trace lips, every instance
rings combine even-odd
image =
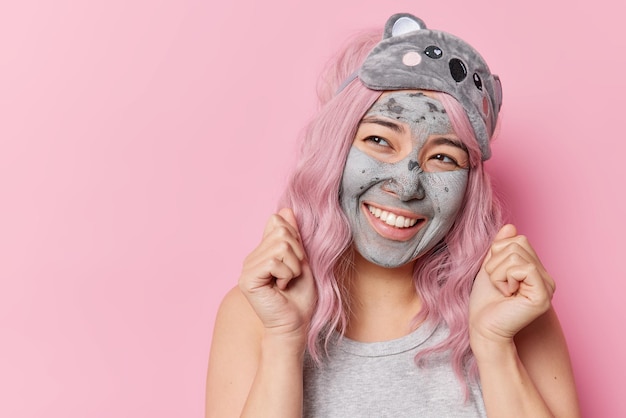
[[[389,225],[398,228],[408,228],[413,226],[417,223],[418,219],[396,214],[392,212],[367,204],[366,206],[372,215],[377,218]]]
[[[426,218],[412,216],[408,213],[400,210],[392,210],[375,206],[370,203],[365,203],[363,209],[370,224],[375,231],[380,235],[385,238],[396,241],[407,241],[414,237],[425,223]]]

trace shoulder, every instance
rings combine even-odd
[[[234,407],[240,408],[244,403],[255,375],[259,360],[262,331],[262,326],[247,300],[237,286],[226,294],[220,305],[214,326],[208,365],[206,395],[207,416],[229,416],[235,412],[227,409]]]
[[[553,308],[541,316],[516,335],[515,340],[519,357],[530,377],[556,416],[565,416],[572,417],[579,416],[577,397],[573,373],[566,342],[556,313]]]

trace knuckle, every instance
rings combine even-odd
[[[302,270],[300,265],[298,264],[296,265],[295,265],[293,269],[293,273],[294,277],[298,277],[302,274]]]
[[[284,238],[291,236],[291,234],[286,225],[280,224],[275,228],[274,233],[277,237]]]
[[[519,245],[520,245],[524,246],[529,244],[529,240],[528,240],[527,236],[523,235],[517,235],[515,238],[515,242]]]
[[[551,306],[551,298],[549,295],[545,295],[547,296],[541,301],[539,306],[543,312],[547,312]]]
[[[528,263],[526,268],[529,274],[533,274],[540,275],[540,271],[536,265],[532,263]]]
[[[544,282],[546,287],[550,294],[550,296],[554,294],[557,288],[556,282],[553,279],[550,275],[546,274],[544,278]]]
[[[511,251],[515,253],[518,253],[524,250],[524,246],[521,242],[517,241],[514,241],[509,244],[509,251]]]
[[[275,257],[271,257],[266,260],[265,265],[266,269],[269,271],[275,270],[280,264],[282,264],[280,260]]]
[[[255,254],[254,252],[250,253],[244,258],[244,259],[242,263],[243,268],[245,269],[246,267],[247,266],[251,264],[254,258]]]
[[[506,259],[508,263],[512,264],[517,265],[524,263],[525,260],[523,258],[519,253],[515,252],[508,254],[506,258]]]
[[[269,219],[269,222],[275,225],[279,225],[281,222],[281,217],[277,214],[275,213],[271,215]]]
[[[284,253],[288,251],[289,251],[290,247],[289,243],[287,241],[281,240],[275,244],[275,250],[280,253]]]

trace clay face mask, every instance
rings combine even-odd
[[[432,148],[433,141],[442,141],[454,134],[450,121],[441,103],[419,92],[398,91],[385,94],[377,101],[363,118],[361,126],[371,123],[401,126],[408,153],[389,158],[380,158],[380,154],[368,150],[386,149],[393,141],[378,135],[364,139],[360,137],[361,127],[347,158],[342,180],[340,202],[350,224],[355,248],[366,259],[384,267],[398,267],[416,259],[437,244],[446,234],[453,224],[460,209],[467,184],[468,169],[449,163],[450,159],[440,154],[431,155],[428,150]],[[398,131],[390,128],[389,132]],[[464,150],[461,155],[467,156]]]

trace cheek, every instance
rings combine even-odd
[[[342,180],[342,198],[352,198],[357,197],[366,191],[370,187],[380,181],[384,174],[384,170],[381,163],[367,155],[353,146],[348,156],[344,169]]]
[[[436,205],[436,213],[440,214],[446,217],[455,215],[462,203],[466,190],[468,179],[468,170],[463,169],[451,172],[437,173],[429,173],[425,174],[426,181],[425,181],[427,193]]]

